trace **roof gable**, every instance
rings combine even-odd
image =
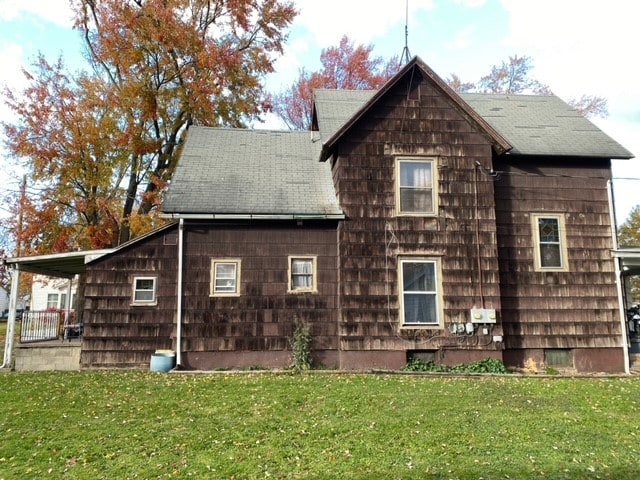
[[[407,77],[413,75],[417,69],[439,89],[443,95],[449,98],[467,118],[483,132],[489,136],[496,150],[500,153],[511,149],[509,142],[503,137],[472,108],[429,67],[419,58],[419,57],[415,57],[406,64],[400,71],[375,92],[367,91],[348,97],[342,97],[346,104],[341,110],[329,112],[314,111],[314,115],[320,130],[323,143],[321,160],[326,159],[343,135],[353,127],[362,117],[366,116],[373,106],[396,85]],[[342,125],[338,126],[339,118],[351,114]],[[359,108],[354,111],[358,99],[363,101]],[[321,121],[322,112],[326,115]],[[327,123],[326,131],[323,123]]]

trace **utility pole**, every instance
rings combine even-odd
[[[26,200],[26,188],[27,178],[24,174],[21,184],[20,189],[20,194],[18,208],[18,218],[16,236],[16,256],[20,257],[22,252],[23,232],[23,226],[24,216],[23,211]]]

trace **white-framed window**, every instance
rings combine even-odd
[[[156,298],[156,285],[157,287],[156,277],[144,276],[137,276],[133,278],[133,284],[132,305],[155,305],[157,301]]]
[[[533,214],[531,217],[532,223],[533,239],[535,255],[534,262],[535,271],[566,271],[568,267],[564,215],[560,214]]]
[[[58,307],[58,303],[59,295],[56,293],[50,293],[48,294],[47,295],[47,307],[46,305],[47,310],[53,309],[57,309]]]
[[[432,158],[398,158],[396,161],[396,207],[398,215],[433,215],[437,213],[436,160]]]
[[[289,256],[288,277],[288,290],[291,293],[306,292],[317,292],[317,258],[314,256]]]
[[[240,283],[241,259],[212,259],[211,264],[211,275],[210,296],[240,296]]]
[[[426,258],[408,258],[399,258],[399,277],[400,289],[401,323],[403,327],[437,327],[441,325],[439,273],[440,266],[438,259]]]

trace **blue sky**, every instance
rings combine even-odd
[[[636,26],[640,13],[640,1],[629,0],[408,0],[409,16],[408,26],[410,54],[419,56],[443,78],[455,72],[464,80],[476,81],[494,65],[514,54],[531,56],[534,60],[534,77],[550,86],[564,100],[584,94],[600,95],[608,99],[610,116],[605,119],[595,119],[594,123],[636,155],[640,156],[640,66],[636,52],[640,42],[640,29]],[[401,54],[404,46],[405,0],[296,0],[300,13],[291,29],[284,56],[276,62],[276,72],[266,79],[268,89],[275,91],[294,81],[301,67],[311,70],[318,68],[321,49],[337,44],[344,33],[359,43],[374,45],[374,54],[385,58]],[[67,65],[80,67],[82,63],[82,45],[77,33],[72,32],[68,0],[0,0],[0,83],[17,88],[24,84],[19,70],[31,62],[40,50],[51,62],[62,54]],[[632,207],[640,203],[640,160],[614,161],[616,211],[619,224],[625,219]],[[9,170],[10,161],[0,151],[0,172]],[[0,105],[0,119],[8,119],[7,109]],[[272,119],[267,119],[266,126],[277,125]],[[11,185],[11,180],[5,180],[3,185]]]

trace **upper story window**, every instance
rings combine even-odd
[[[213,259],[211,269],[211,287],[210,296],[240,296],[240,273],[241,261],[238,259]]]
[[[289,256],[289,279],[288,292],[317,292],[316,273],[316,263],[317,261],[315,256]]]
[[[397,213],[400,215],[432,215],[436,213],[436,197],[435,160],[424,158],[398,158],[396,164],[396,197]]]
[[[156,305],[156,277],[134,277],[133,282],[133,292],[132,305]]]
[[[560,214],[532,214],[532,225],[535,255],[535,270],[542,271],[566,271],[568,268],[564,216]]]

